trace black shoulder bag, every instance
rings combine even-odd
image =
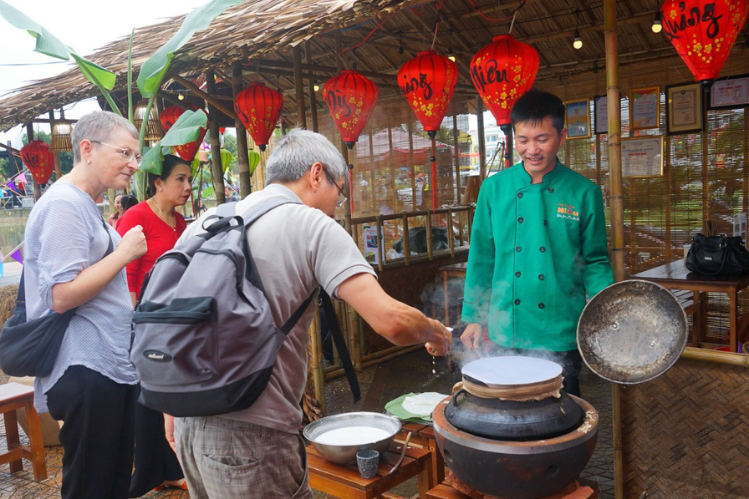
[[[45,377],[51,373],[65,333],[71,320],[76,313],[77,307],[61,314],[54,312],[33,320],[27,321],[24,286],[24,272],[22,272],[16,303],[13,314],[5,323],[0,331],[0,368],[6,374],[12,376],[26,376]],[[113,242],[105,223],[102,217],[105,230],[110,239],[107,250],[103,258],[109,255],[113,250]]]
[[[749,273],[749,250],[744,246],[741,237],[729,237],[725,235],[717,236],[705,236],[698,233],[694,238],[686,258],[686,267],[693,272],[708,276],[727,275],[737,276]]]

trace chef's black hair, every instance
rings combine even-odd
[[[519,98],[512,107],[510,117],[514,132],[516,124],[523,123],[537,124],[543,121],[547,117],[551,118],[554,127],[560,134],[564,127],[565,117],[565,106],[561,99],[552,93],[535,89],[530,89]]]

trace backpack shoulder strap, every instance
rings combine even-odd
[[[268,212],[280,206],[287,204],[302,204],[297,201],[281,198],[276,198],[260,204],[259,206],[254,208],[243,220],[245,227],[247,227]]]

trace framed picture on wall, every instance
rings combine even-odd
[[[749,106],[749,75],[743,75],[745,76],[733,77],[719,80],[715,80],[709,87],[709,109],[722,109],[741,108]]]
[[[662,176],[663,172],[663,136],[646,136],[627,138],[621,138],[621,152],[622,174],[622,178],[646,178]]]
[[[660,86],[635,89],[630,90],[630,130],[636,130],[647,129],[660,127]]]
[[[666,88],[666,101],[667,133],[670,135],[686,133],[698,133],[703,131],[704,127],[704,112],[703,91],[701,83],[693,83],[691,84],[670,86]]]
[[[567,138],[572,139],[585,138],[589,138],[591,134],[590,127],[589,99],[572,101],[565,102],[566,110],[566,118]]]
[[[607,99],[607,95],[594,97],[594,114],[595,134],[608,134],[608,122]]]

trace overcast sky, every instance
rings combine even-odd
[[[208,2],[208,0],[133,0],[112,3],[99,0],[4,0],[9,4],[20,10],[82,56],[90,55],[94,50],[112,41],[129,36],[132,29],[157,23],[178,15],[187,13]],[[16,28],[0,17],[0,96],[37,79],[53,76],[70,68],[71,64],[34,52],[35,39],[27,33]],[[66,117],[74,117],[93,108],[91,104],[66,108]],[[0,135],[0,139],[4,142],[10,138]],[[13,133],[10,140],[15,140],[17,133]]]

